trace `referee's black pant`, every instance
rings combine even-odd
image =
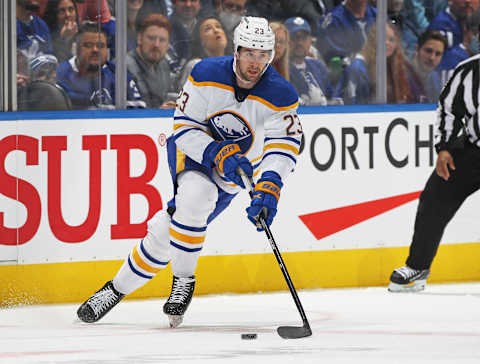
[[[429,269],[435,256],[445,228],[467,197],[480,188],[480,149],[466,141],[464,148],[451,151],[456,169],[450,172],[450,178],[446,181],[439,177],[434,170],[427,182],[423,192],[421,193],[414,226],[414,234],[406,264],[410,267],[416,269]]]

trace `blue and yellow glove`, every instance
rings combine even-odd
[[[257,231],[262,231],[263,228],[258,220],[261,213],[268,227],[270,226],[277,212],[277,206],[280,195],[280,191],[283,186],[280,176],[276,172],[270,171],[265,171],[255,186],[250,206],[246,209],[249,220],[257,227]]]
[[[243,188],[246,188],[238,172],[238,168],[242,169],[248,177],[252,177],[253,173],[253,168],[249,160],[245,157],[241,155],[240,147],[236,144],[229,141],[218,142],[214,141],[208,145],[204,152],[202,164],[209,166],[216,166],[221,174],[227,178],[227,179]]]

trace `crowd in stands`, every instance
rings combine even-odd
[[[127,7],[127,108],[174,108],[176,97],[196,63],[207,57],[218,57],[233,54],[233,31],[243,15],[266,17],[270,22],[276,37],[273,67],[297,89],[301,105],[367,104],[376,102],[376,0],[124,0]],[[56,85],[52,92],[63,92],[62,97],[66,99],[59,108],[87,109],[115,107],[115,0],[17,0],[17,86],[21,108],[38,110],[27,99],[31,98],[30,88],[47,87],[47,83]],[[458,63],[479,52],[480,0],[387,0],[386,46],[387,68],[387,103],[436,103],[443,86]]]

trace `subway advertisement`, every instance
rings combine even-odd
[[[104,279],[111,278],[131,249],[146,234],[146,221],[172,198],[172,182],[167,164],[166,139],[172,133],[173,120],[166,112],[157,117],[153,111],[139,116],[129,111],[105,118],[103,113],[78,114],[73,119],[66,113],[36,120],[33,114],[22,120],[23,113],[17,113],[17,120],[0,120],[0,284],[0,297],[9,296],[3,302],[19,302],[31,292],[31,302],[65,302],[81,300]],[[412,233],[418,199],[429,175],[433,172],[436,156],[433,146],[435,107],[370,107],[363,109],[317,108],[300,113],[304,138],[295,171],[285,181],[272,229],[276,241],[299,288],[364,286],[386,284],[390,271],[405,262]],[[240,192],[227,210],[210,223],[197,274],[205,277],[199,287],[200,293],[239,292],[286,289],[264,233],[259,233],[247,219],[245,209],[250,201],[247,192]],[[480,229],[477,222],[480,196],[474,194],[466,201],[445,231],[438,257],[432,268],[432,280],[479,280],[480,272],[476,266]],[[138,293],[138,298],[167,294],[170,273],[162,273]],[[66,280],[73,280],[79,285],[73,292],[62,287]],[[52,293],[48,286],[55,281],[60,293]],[[461,271],[452,268],[452,260],[456,260]],[[235,283],[242,274],[246,277],[241,284]]]

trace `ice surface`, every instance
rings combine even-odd
[[[174,329],[169,328],[167,317],[162,312],[163,300],[124,300],[97,324],[85,324],[78,321],[75,314],[78,305],[50,305],[0,309],[0,363],[105,363],[109,364],[152,363],[277,363],[333,363],[403,363],[480,363],[480,283],[467,284],[429,285],[424,293],[388,293],[385,287],[300,291],[299,295],[313,330],[313,337],[295,340],[286,340],[279,337],[275,329],[281,325],[301,325],[301,320],[289,292],[264,294],[203,296],[194,298],[181,327]],[[258,333],[257,340],[241,340],[241,333]]]

